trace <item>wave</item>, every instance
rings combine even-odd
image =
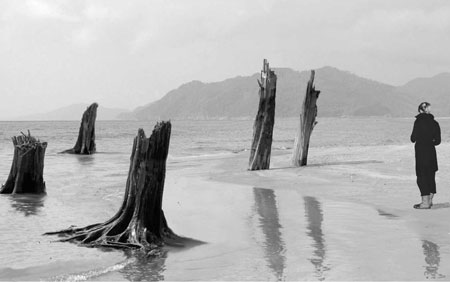
[[[284,151],[285,150],[290,150],[294,147],[286,146],[274,146],[273,149],[276,150]]]
[[[124,261],[114,265],[103,268],[82,272],[75,274],[66,274],[53,277],[48,280],[52,281],[86,281],[91,280],[96,277],[124,269],[127,266],[131,264],[136,262],[136,258],[131,258]]]
[[[174,163],[178,163],[184,161],[192,160],[205,159],[212,158],[229,156],[233,154],[235,152],[229,151],[227,152],[207,153],[202,154],[190,155],[183,155],[185,156],[179,155],[173,155],[169,154],[168,159],[168,161]]]

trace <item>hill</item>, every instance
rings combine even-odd
[[[445,95],[450,88],[450,74],[441,74],[431,78],[416,79],[402,86],[397,87],[358,76],[349,72],[330,67],[324,67],[316,70],[315,88],[321,91],[318,103],[319,116],[339,117],[346,116],[410,116],[415,115],[417,106],[421,101],[427,100],[433,104],[433,108],[437,115],[450,115],[450,110],[443,107],[441,102],[450,102],[450,96]],[[259,77],[259,73],[251,76],[240,76],[219,82],[205,83],[198,81],[193,81],[182,85],[178,88],[171,91],[159,100],[139,108],[123,117],[142,120],[153,119],[218,119],[241,118],[254,118],[257,110],[258,100],[258,85],[256,81]],[[298,116],[310,74],[309,70],[301,72],[286,68],[275,68],[278,77],[277,88],[276,115],[282,117],[293,117]]]
[[[396,88],[394,92],[397,96],[405,97],[408,101],[400,105],[409,112],[417,112],[417,107],[421,102],[426,101],[430,102],[432,106],[432,112],[437,116],[446,117],[450,117],[450,73],[443,73],[427,78],[417,78],[409,82],[402,86]]]
[[[79,103],[81,104],[74,104],[51,111],[44,113],[33,114],[17,117],[13,120],[33,120],[37,121],[54,120],[81,120],[83,113],[90,104]],[[97,120],[113,120],[118,119],[119,114],[120,114],[128,111],[124,109],[110,108],[106,108],[99,105],[99,107],[97,110]]]

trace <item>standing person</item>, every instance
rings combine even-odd
[[[438,170],[438,166],[435,146],[439,145],[441,141],[441,135],[439,123],[433,119],[434,117],[431,113],[431,106],[429,102],[424,102],[419,105],[418,110],[419,113],[416,117],[412,133],[410,138],[413,143],[415,142],[415,167],[417,179],[417,184],[420,190],[422,202],[413,206],[415,209],[429,209],[433,205],[432,202],[433,197],[436,192],[436,188],[435,175]]]

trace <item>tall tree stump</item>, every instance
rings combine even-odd
[[[314,84],[315,71],[312,69],[310,79],[307,85],[306,94],[304,98],[303,103],[301,110],[300,117],[300,124],[297,135],[295,139],[294,148],[292,159],[292,164],[295,166],[303,166],[307,165],[307,161],[309,146],[310,139],[312,131],[317,123],[316,121],[317,111],[317,106],[316,104],[320,91],[316,90]]]
[[[23,134],[19,136],[12,137],[12,141],[14,146],[14,155],[10,173],[6,182],[0,189],[0,194],[6,194],[27,193],[40,194],[45,193],[46,188],[43,175],[45,151],[47,146],[47,142],[41,142],[37,139],[31,136],[29,130],[27,135]]]
[[[158,122],[150,138],[146,138],[143,130],[139,129],[134,141],[124,199],[121,208],[112,218],[103,223],[99,223],[80,228],[69,228],[61,231],[44,233],[47,235],[58,234],[70,236],[59,241],[77,242],[83,245],[93,247],[132,248],[151,250],[165,243],[175,243],[181,238],[174,234],[168,225],[162,209],[162,201],[167,159],[171,129],[171,122]]]
[[[258,80],[259,88],[259,98],[260,96],[259,106],[253,129],[253,139],[250,152],[249,165],[249,170],[254,170],[269,169],[271,152],[273,130],[275,115],[275,101],[277,77],[274,72],[270,69],[269,64],[265,58],[263,64],[263,69],[261,72],[261,81]]]
[[[80,127],[77,141],[74,148],[63,151],[62,153],[79,154],[86,154],[84,155],[92,154],[96,152],[95,136],[95,124],[97,112],[98,104],[93,102],[86,110],[83,115]]]

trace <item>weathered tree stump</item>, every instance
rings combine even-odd
[[[78,138],[74,148],[63,151],[62,153],[79,154],[92,154],[96,152],[95,135],[95,124],[97,112],[98,104],[94,103],[87,108],[82,117],[81,125],[80,126]]]
[[[275,115],[275,101],[277,77],[274,72],[270,69],[269,64],[265,58],[263,64],[263,69],[261,72],[261,81],[258,80],[260,101],[258,110],[254,124],[253,131],[253,139],[251,147],[249,162],[249,170],[254,170],[269,169],[271,152],[273,130]]]
[[[93,247],[132,248],[144,249],[148,251],[164,244],[176,244],[180,237],[174,234],[168,225],[162,209],[162,201],[167,159],[171,129],[171,122],[158,122],[150,138],[146,138],[143,130],[139,129],[134,141],[124,199],[121,208],[112,218],[103,223],[99,223],[80,228],[69,228],[61,231],[44,233],[47,235],[57,234],[71,236],[60,241],[78,242],[82,245]]]
[[[40,194],[45,193],[46,188],[43,175],[45,151],[47,146],[47,142],[41,142],[37,139],[31,136],[29,130],[27,136],[23,133],[19,136],[11,137],[14,145],[14,155],[10,173],[6,182],[0,189],[0,194],[6,194],[27,193]]]
[[[313,69],[311,72],[310,80],[308,81],[306,93],[301,110],[300,117],[300,124],[297,135],[295,139],[293,154],[292,159],[292,164],[295,166],[303,166],[307,165],[307,159],[311,134],[314,127],[317,123],[316,121],[317,111],[317,106],[316,104],[320,91],[316,90],[314,84],[315,71]]]

